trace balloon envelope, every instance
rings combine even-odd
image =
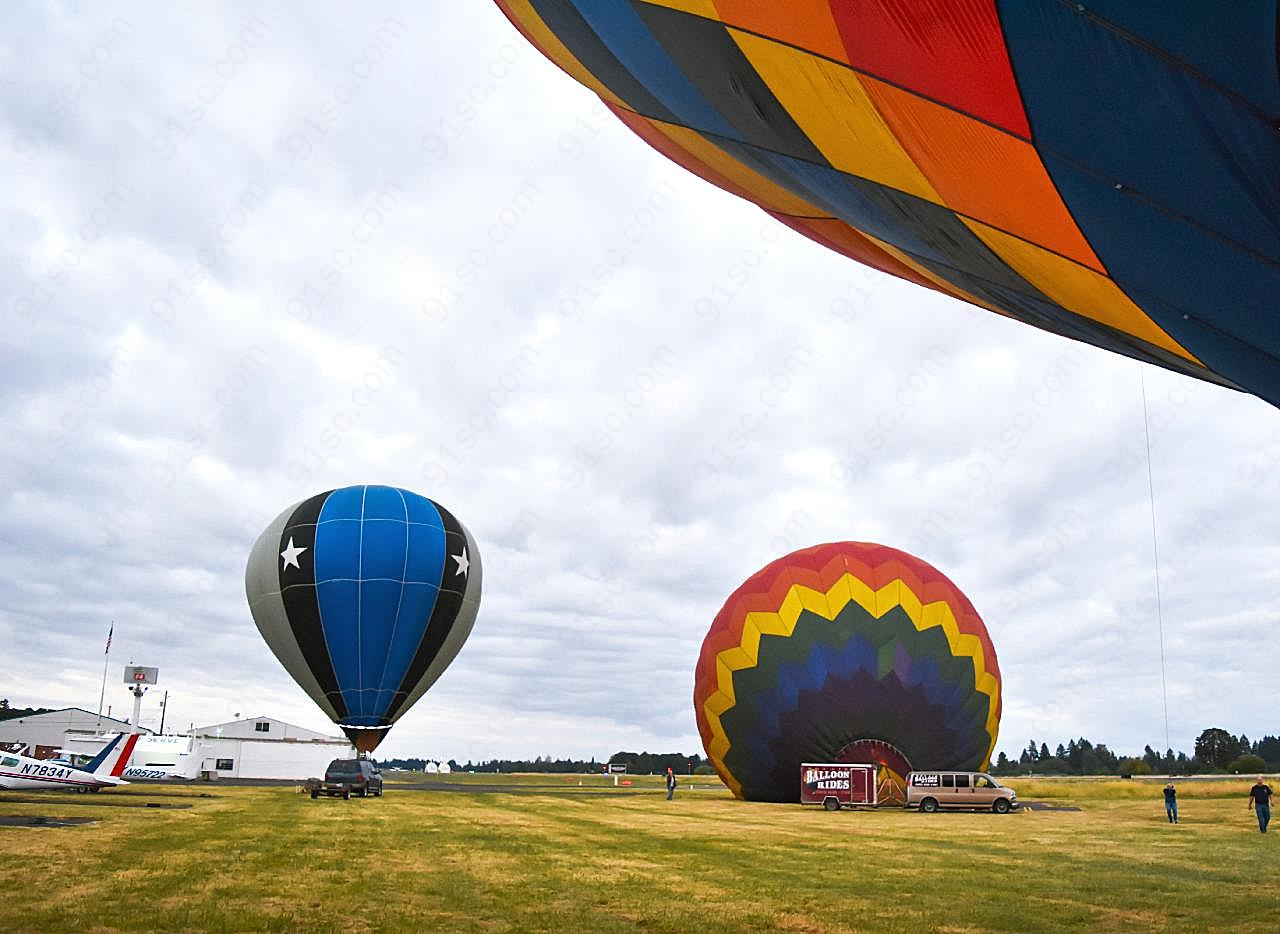
[[[362,753],[372,751],[398,719],[433,684],[456,655],[472,629],[479,606],[482,573],[479,552],[470,534],[446,509],[417,493],[386,486],[353,486],[318,494],[283,511],[253,545],[246,572],[246,591],[253,618],[269,648],[308,695],[344,731]]]
[[[735,795],[749,800],[796,801],[802,762],[862,762],[881,766],[900,780],[911,769],[981,770],[987,766],[996,741],[1001,708],[1001,679],[994,648],[979,615],[957,587],[928,563],[892,548],[873,544],[847,542],[814,546],[777,559],[742,584],[725,602],[704,639],[695,674],[694,711],[708,758]]]
[[[1280,402],[1280,151],[1276,0],[1236,3],[1134,3],[1130,0],[1097,0],[1081,5],[1055,0],[827,0],[497,0],[516,26],[557,65],[598,94],[624,123],[662,153],[709,181],[755,202],[782,222],[817,241],[885,272],[1062,335]]]

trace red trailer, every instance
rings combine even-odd
[[[877,803],[876,766],[868,764],[828,763],[804,763],[801,767],[801,804],[821,804],[828,810],[839,810],[842,806],[863,805],[873,806]]]

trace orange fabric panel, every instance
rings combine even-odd
[[[899,142],[940,195],[948,208],[1034,243],[1101,273],[1107,272],[1070,215],[1033,145],[1008,133],[893,86],[864,76],[862,83]]]
[[[793,0],[783,4],[776,0],[714,0],[724,23],[792,45],[847,64],[848,59],[843,40],[831,12],[829,0]]]

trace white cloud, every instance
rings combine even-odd
[[[393,731],[385,752],[442,756],[605,755],[622,748],[698,750],[691,704],[692,668],[704,630],[728,593],[772,556],[822,540],[874,540],[916,552],[951,576],[990,622],[1005,677],[1004,749],[1083,734],[1127,750],[1164,741],[1146,451],[1136,365],[880,277],[814,245],[660,158],[533,51],[488,4],[405,5],[385,11],[228,7],[198,13],[144,6],[20,13],[4,42],[3,169],[16,182],[2,197],[5,300],[0,522],[5,574],[0,620],[12,701],[94,706],[106,627],[115,620],[113,659],[159,665],[178,725],[266,713],[320,729],[326,724],[261,644],[242,596],[243,563],[256,533],[282,508],[318,490],[355,482],[396,483],[441,500],[481,539],[487,591],[473,638],[441,681]],[[1147,369],[1171,736],[1184,749],[1203,726],[1273,734],[1271,636],[1280,614],[1280,413],[1255,399]]]

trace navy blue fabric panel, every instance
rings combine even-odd
[[[1098,177],[1100,187],[1120,184],[1189,222],[1209,229],[1224,238],[1280,262],[1280,133],[1244,104],[1057,0],[999,0],[998,5],[1009,51],[1037,148],[1080,166]],[[1106,267],[1112,267],[1105,243],[1118,233],[1133,241],[1141,241],[1151,260],[1168,273],[1199,271],[1199,265],[1141,227],[1122,227],[1119,207],[1108,213],[1107,205],[1118,205],[1132,195],[1095,198],[1090,210],[1082,212],[1070,196],[1064,199]],[[1215,278],[1223,287],[1229,280]]]
[[[1068,204],[1119,286],[1166,332],[1211,367],[1229,375],[1239,385],[1273,402],[1280,396],[1280,267],[1232,247],[1198,228],[1184,224],[1145,202],[1115,190],[1060,160],[1047,158],[1046,165]],[[1246,365],[1241,357],[1247,345],[1258,361]],[[1249,367],[1251,383],[1237,368],[1237,362]],[[1256,365],[1270,359],[1269,377]]]
[[[1229,373],[1237,385],[1280,408],[1280,359],[1263,352],[1254,344],[1241,341],[1193,317],[1183,318],[1183,313],[1177,309],[1163,304],[1159,298],[1139,290],[1128,290],[1129,297],[1142,307],[1154,320],[1171,322],[1166,330],[1184,346],[1195,348],[1195,353],[1208,367],[1222,373]]]
[[[600,39],[613,57],[675,117],[673,122],[736,138],[737,131],[694,86],[647,27],[630,3],[616,0],[574,0],[574,5],[581,18]],[[603,80],[609,81],[609,75],[597,75]],[[658,115],[642,111],[647,117]]]
[[[676,116],[665,108],[649,90],[623,65],[585,21],[571,0],[530,0],[538,15],[584,67],[635,111],[668,121],[676,121]]]
[[[1099,17],[1159,48],[1249,101],[1257,108],[1274,116],[1280,115],[1280,71],[1277,64],[1277,0],[1167,0],[1140,2],[1133,0],[1090,0],[1085,5],[1088,13]]]

